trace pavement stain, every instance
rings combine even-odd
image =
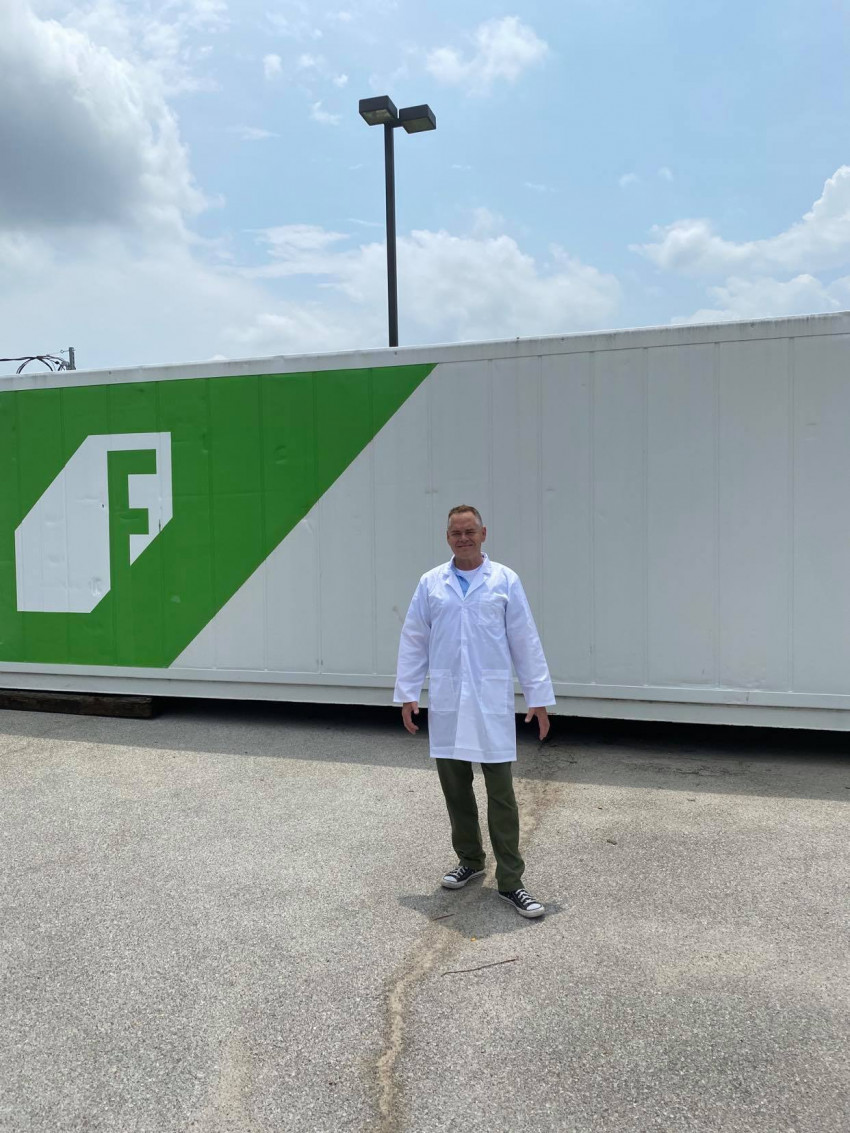
[[[471,942],[451,929],[453,925],[441,923],[456,913],[431,919],[399,970],[390,978],[386,985],[384,1039],[382,1050],[372,1065],[377,1114],[377,1121],[369,1127],[373,1133],[403,1133],[407,1120],[406,1101],[399,1071],[406,1047],[412,1001],[418,988],[434,970]],[[514,777],[514,787],[520,814],[520,848],[523,853],[536,834],[548,810],[561,801],[569,785],[546,775],[546,771],[563,762],[562,758],[541,742],[533,756],[527,750],[519,754],[523,764],[530,764],[535,778]],[[457,913],[479,899],[480,885],[469,890],[458,892],[454,899],[458,903]],[[487,868],[482,884],[495,881],[495,865],[492,861]],[[513,958],[481,967],[493,967],[519,959]]]
[[[255,1124],[250,1115],[247,1105],[250,1094],[252,1075],[251,1055],[243,1035],[234,1029],[223,1043],[218,1074],[210,1086],[205,1106],[188,1127],[201,1133],[261,1133],[260,1127]]]
[[[558,750],[543,742],[538,744],[535,755],[529,759],[529,754],[521,753],[523,764],[530,763],[536,773],[536,778],[514,777],[515,792],[520,812],[521,836],[521,851],[534,838],[546,813],[556,804],[562,801],[570,784],[556,778],[555,774],[564,761]],[[546,771],[554,773],[547,775]]]
[[[374,1065],[377,1096],[377,1122],[374,1127],[375,1133],[401,1133],[405,1117],[403,1091],[398,1075],[398,1065],[405,1047],[410,1004],[416,987],[432,972],[438,962],[446,960],[450,954],[460,949],[464,941],[438,924],[429,926],[416,944],[402,968],[389,981],[385,999],[385,1023],[383,1048]]]

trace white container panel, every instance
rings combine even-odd
[[[724,343],[718,346],[719,420],[719,612],[719,685],[747,689],[789,689],[791,674],[789,620],[791,596],[790,459],[790,402],[788,344],[783,340]]]
[[[593,356],[592,444],[593,448],[593,525],[595,680],[601,683],[631,685],[646,683],[646,543],[646,359],[644,350],[601,351]]]
[[[648,488],[647,492],[648,602],[648,683],[652,685],[714,685],[716,678],[717,547],[716,526],[716,391],[713,344],[648,351]]]
[[[553,681],[590,683],[593,678],[593,591],[591,481],[591,367],[589,353],[542,357],[541,362],[541,537],[542,595],[534,613],[539,623]]]
[[[319,580],[317,540],[318,510],[316,506],[301,520],[265,563],[266,667],[273,672],[319,673]]]
[[[451,555],[445,540],[445,513],[458,502],[476,505],[489,526],[488,553],[520,572],[541,630],[562,713],[622,717],[850,728],[850,443],[850,315],[360,353],[308,359],[270,359],[73,376],[74,386],[354,369],[410,363],[436,366],[382,430],[167,669],[36,663],[17,658],[2,663],[5,686],[389,704],[402,619],[419,576]],[[27,572],[52,581],[67,522],[58,514],[45,516],[37,562],[23,564]],[[67,374],[10,378],[8,389],[60,388],[72,380]]]
[[[257,671],[266,669],[266,637],[268,629],[268,614],[265,599],[264,579],[266,571],[263,566],[241,587],[225,605],[210,625],[213,645],[213,669]]]
[[[449,509],[464,503],[478,508],[485,520],[492,510],[490,457],[491,385],[491,363],[488,359],[471,362],[438,366],[428,380],[431,404],[430,423],[431,462],[434,506],[431,561],[422,570],[447,560],[452,556],[446,540],[446,520]]]
[[[795,538],[793,634],[794,638],[794,689],[850,694],[850,335],[797,340],[794,345],[795,427],[795,459],[796,489],[794,503]]]
[[[172,669],[197,671],[208,670],[292,673],[318,673],[318,580],[316,538],[316,513],[314,508],[290,533],[172,664]]]
[[[490,444],[491,504],[485,522],[489,524],[489,553],[498,561],[504,562],[519,574],[533,610],[539,614],[542,596],[540,576],[541,552],[540,485],[540,357],[496,360],[491,366],[492,411]]]

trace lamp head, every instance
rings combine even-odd
[[[409,133],[423,132],[436,129],[436,119],[434,113],[427,104],[403,108],[398,113],[399,123]]]
[[[398,121],[398,111],[389,96],[379,96],[359,100],[359,112],[361,116],[368,125],[382,125],[389,124],[396,125]]]

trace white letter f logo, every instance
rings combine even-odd
[[[111,588],[108,469],[108,453],[120,451],[154,450],[157,472],[130,474],[127,478],[130,507],[148,512],[148,533],[130,535],[129,563],[133,563],[172,518],[171,433],[131,433],[88,436],[29,512],[15,531],[17,602],[18,611],[90,613]]]

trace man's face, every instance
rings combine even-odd
[[[453,552],[458,558],[468,560],[480,553],[481,546],[486,538],[486,527],[479,524],[473,512],[461,512],[451,516],[447,532],[447,540]]]

